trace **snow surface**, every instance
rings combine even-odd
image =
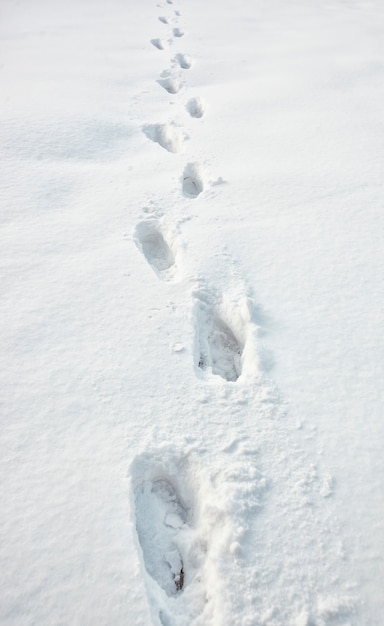
[[[1,623],[14,626],[74,624],[146,626],[382,626],[384,618],[383,385],[384,343],[383,322],[384,4],[378,0],[221,0],[140,0],[23,0],[0,3],[1,63],[2,351]]]

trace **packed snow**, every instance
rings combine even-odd
[[[238,2],[194,0],[20,0],[1,3],[0,14],[1,65],[0,122],[2,262],[2,389],[0,623],[11,626],[75,624],[101,626],[379,626],[384,623],[384,453],[384,291],[383,199],[384,129],[384,4],[378,0],[242,0]]]

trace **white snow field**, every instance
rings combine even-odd
[[[384,622],[384,329],[384,2],[378,0],[5,0],[0,3],[1,269],[1,480],[0,623],[9,626],[382,626]]]

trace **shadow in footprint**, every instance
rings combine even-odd
[[[242,368],[241,358],[243,350],[243,346],[227,323],[221,317],[215,307],[203,300],[198,299],[196,306],[196,331],[195,364],[203,371],[210,369],[214,375],[220,375],[224,380],[235,382],[241,374]]]
[[[183,36],[184,34],[184,33],[180,28],[176,27],[174,28],[173,29],[173,34],[175,37],[179,37],[179,38]]]
[[[138,249],[142,252],[149,264],[160,279],[167,281],[174,280],[176,273],[175,258],[174,253],[164,236],[156,219],[149,219],[141,222],[135,227],[134,240]]]
[[[151,44],[155,47],[160,50],[164,50],[166,46],[166,45],[165,41],[159,38],[153,38],[155,39],[151,39]]]

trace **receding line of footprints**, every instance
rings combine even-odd
[[[194,521],[190,506],[181,498],[177,477],[171,477],[169,469],[161,464],[157,467],[153,460],[143,466],[138,458],[133,469],[135,504],[136,527],[146,569],[152,580],[170,597],[177,597],[185,587],[199,579],[197,562],[192,563],[186,552],[186,545],[194,543]],[[196,325],[194,355],[195,369],[204,377],[208,371],[234,384],[242,373],[242,357],[244,346],[220,312],[220,298],[205,292],[200,292],[195,295],[194,319]],[[134,242],[158,278],[163,281],[175,281],[179,278],[178,261],[178,232],[168,226],[164,218],[150,217],[138,223],[134,232]],[[175,122],[144,124],[142,131],[148,139],[170,153],[181,152],[187,135]],[[193,62],[188,54],[178,52],[173,56],[170,69],[163,71],[157,82],[161,88],[173,95],[179,94],[183,86],[180,71],[191,69]],[[185,166],[180,179],[182,193],[186,198],[195,199],[205,190],[204,171],[197,162],[189,162]],[[158,18],[159,22],[170,30],[170,38],[159,37],[151,40],[152,45],[161,52],[174,44],[174,38],[182,38],[185,32],[176,24],[181,12],[174,10],[172,18],[161,14]],[[184,103],[185,109],[192,118],[202,118],[205,112],[204,102],[198,97],[191,97]],[[167,616],[164,607],[159,611],[159,621],[165,626],[173,624],[172,618]],[[166,0],[167,5],[172,5],[174,0]],[[200,554],[196,546],[195,553]]]
[[[203,371],[211,369],[213,375],[219,375],[225,380],[235,382],[241,374],[241,358],[244,346],[227,323],[222,319],[215,303],[210,300],[209,296],[197,295],[195,311],[196,329],[195,365]],[[171,233],[159,219],[151,218],[142,221],[135,227],[134,240],[136,244],[157,276],[163,281],[171,281],[177,279],[177,235]]]
[[[172,123],[159,123],[155,124],[147,124],[143,126],[142,130],[147,137],[169,152],[176,153],[181,151],[183,142],[185,138],[185,134]],[[172,95],[177,95],[182,90],[183,82],[181,78],[176,71],[177,66],[180,70],[189,70],[192,66],[192,59],[190,55],[182,52],[177,52],[172,59],[171,64],[171,68],[163,71],[156,82],[167,92]],[[171,22],[181,16],[180,11],[174,10],[174,17],[170,18],[162,14],[158,18],[159,22],[170,29],[170,36],[167,38],[161,37],[157,37],[150,40],[153,46],[161,51],[165,50],[174,45],[174,39],[184,37],[184,30]],[[192,118],[202,118],[206,109],[202,101],[199,97],[191,97],[185,104],[185,109]],[[195,197],[199,194],[194,194],[190,197]],[[167,4],[173,4],[168,1]]]
[[[241,358],[243,347],[231,329],[220,317],[213,306],[199,298],[196,311],[197,329],[196,334],[195,365],[202,371],[210,369],[214,375],[219,375],[226,380],[235,382],[241,374]],[[156,218],[150,218],[139,223],[135,228],[134,241],[157,276],[164,281],[175,281],[178,275],[177,260],[177,237],[165,226],[164,221]],[[171,153],[179,152],[186,136],[174,122],[147,124],[142,127],[143,133],[152,141]],[[204,190],[204,179],[203,172],[198,163],[186,163],[181,179],[182,191],[184,196],[190,199],[196,199]],[[165,70],[157,81],[168,93],[177,94],[182,86],[171,70]],[[184,106],[192,118],[201,118],[204,113],[204,105],[199,97],[191,97]],[[177,53],[172,60],[183,69],[190,69],[192,62],[190,56],[183,53]],[[151,39],[152,45],[161,50],[165,48],[164,39]],[[175,37],[181,37],[184,33],[178,26],[174,26],[171,31]],[[171,21],[162,14],[158,19],[163,24],[169,26]],[[180,12],[175,10],[175,15],[179,18]],[[167,45],[171,44],[173,40],[168,40]],[[173,3],[167,0],[168,5]]]

